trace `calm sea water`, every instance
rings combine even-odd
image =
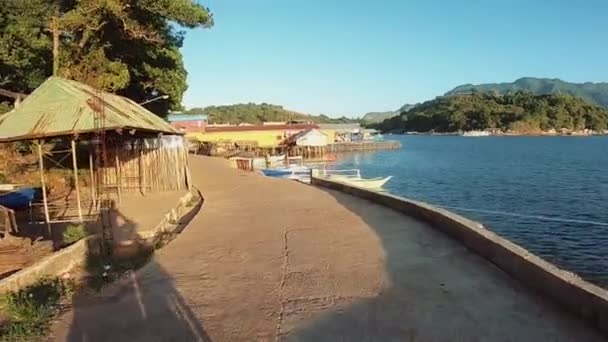
[[[608,137],[470,137],[448,136],[389,136],[403,143],[404,148],[397,151],[382,151],[373,153],[344,155],[338,162],[337,168],[359,168],[364,177],[394,176],[386,186],[388,192],[440,206],[482,223],[489,229],[523,246],[534,253],[601,286],[608,288]]]

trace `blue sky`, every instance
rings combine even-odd
[[[203,0],[214,14],[215,26],[210,29],[188,30],[182,51],[189,76],[189,89],[184,98],[184,105],[189,107],[251,102],[275,103],[296,111],[326,114],[332,116],[359,116],[369,111],[395,110],[405,103],[414,103],[431,99],[460,84],[513,81],[522,76],[559,78],[573,82],[593,82],[608,81],[608,1],[600,0],[573,1],[557,0],[430,0],[424,1],[390,0],[365,1],[351,0]]]

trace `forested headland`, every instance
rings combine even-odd
[[[423,103],[394,117],[372,126],[385,132],[432,132],[441,133],[478,130],[492,130],[506,133],[525,134],[536,134],[545,132],[565,130],[571,132],[581,131],[586,129],[597,132],[608,130],[608,109],[591,104],[580,98],[571,95],[559,94],[536,95],[529,92],[517,91],[502,95],[495,93],[483,93],[475,92],[468,94],[440,97]]]

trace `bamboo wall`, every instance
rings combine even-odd
[[[187,147],[183,137],[175,136],[163,136],[165,137],[109,140],[106,146],[105,168],[97,168],[95,164],[92,169],[97,169],[98,187],[106,191],[119,193],[126,192],[139,191],[143,193],[152,192],[187,190],[188,186],[188,172]]]

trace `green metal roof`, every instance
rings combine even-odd
[[[91,87],[78,82],[56,77],[51,77],[42,84],[17,107],[11,111],[0,116],[0,141],[12,141],[63,136],[94,132],[98,130],[132,129],[149,132],[173,134],[181,134],[166,121],[129,99],[116,95],[99,91]],[[101,121],[100,109],[102,109],[104,119]]]

